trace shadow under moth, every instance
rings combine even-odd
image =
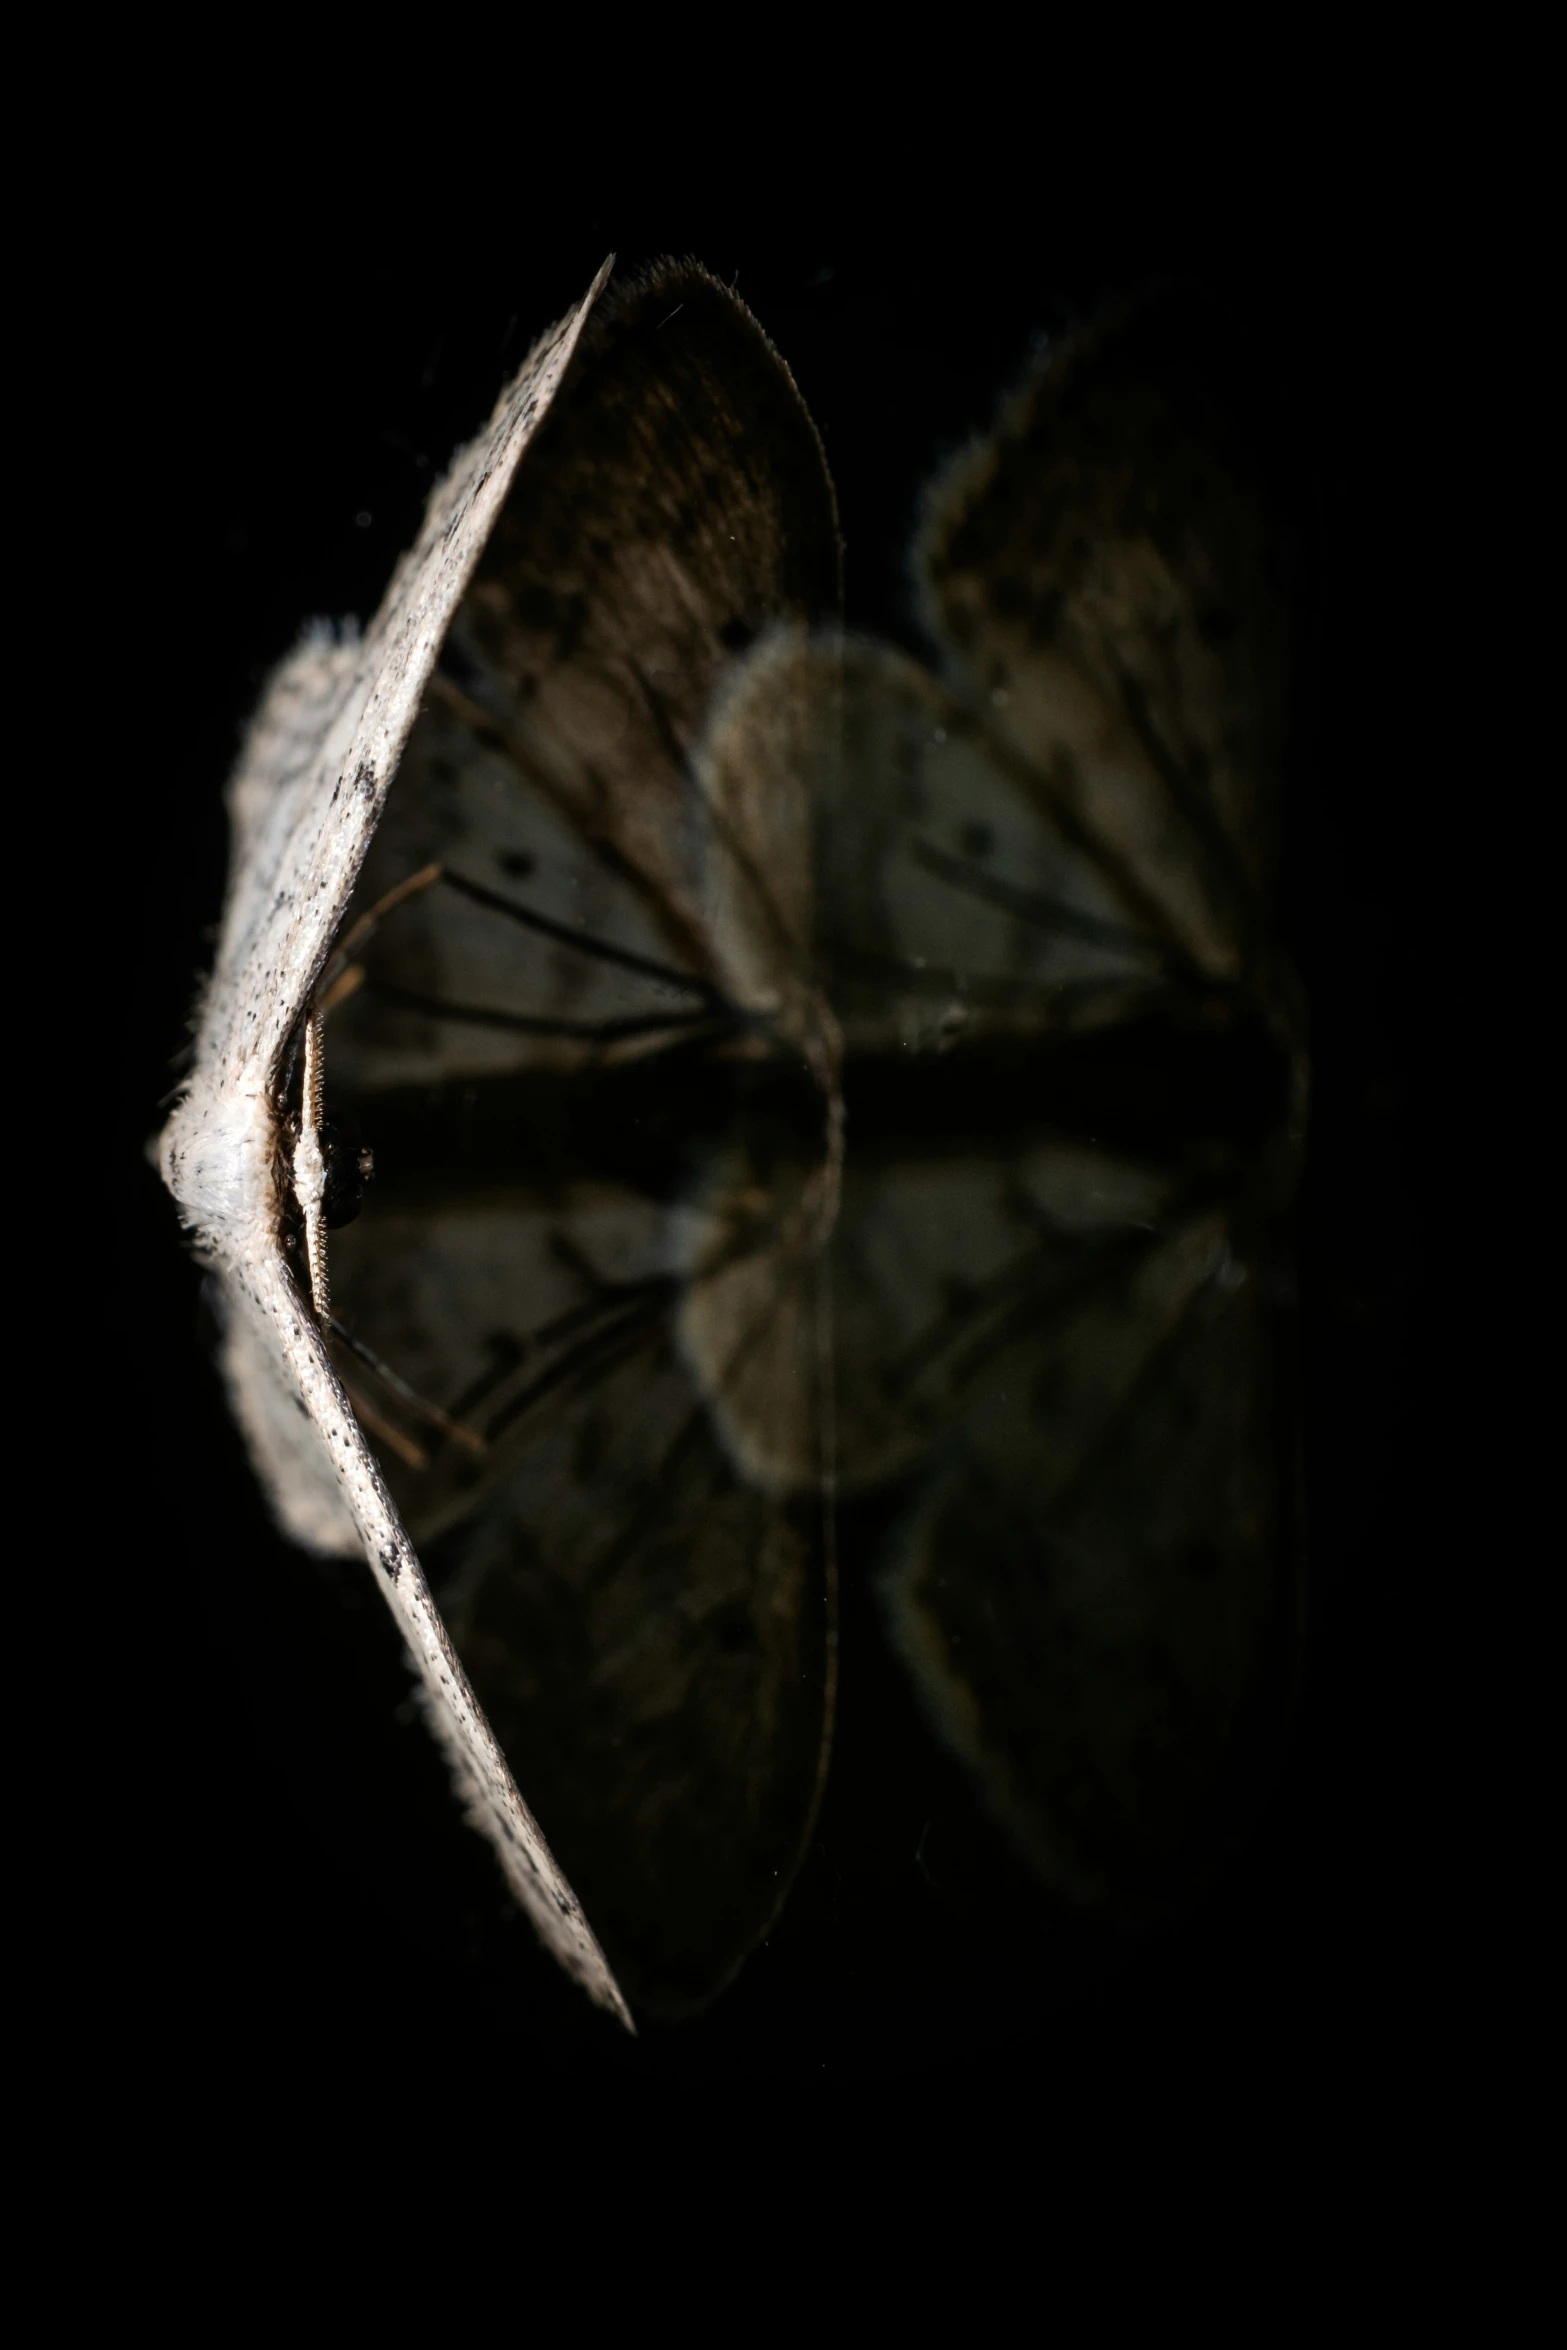
[[[1289,654],[1268,515],[1213,386],[1204,321],[1173,295],[1126,305],[1039,358],[987,434],[927,489],[912,561],[932,663],[842,631],[838,510],[818,434],[786,368],[735,295],[690,263],[611,286],[607,263],[577,309],[543,337],[444,481],[368,629],[310,632],[269,683],[230,786],[232,874],[190,1076],[161,1140],[162,1173],[217,1280],[228,1391],[274,1513],[299,1543],[365,1555],[402,1632],[461,1799],[550,1951],[611,2012],[679,2016],[712,2000],[777,1916],[811,1836],[831,1753],[837,1574],[869,1576],[923,1708],[1027,1861],[1063,1902],[1141,1918],[1183,1900],[1242,1832],[1287,1717],[1302,1618],[1287,1383],[1275,1308],[1305,1112],[1303,1012],[1273,921]],[[840,1528],[875,1523],[862,1555],[838,1554]]]

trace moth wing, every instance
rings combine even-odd
[[[502,511],[449,635],[406,761],[405,778],[367,865],[356,908],[435,861],[555,926],[527,937],[518,921],[448,888],[431,887],[387,924],[366,957],[367,985],[343,1010],[338,1054],[357,1087],[539,1065],[580,1066],[605,1050],[652,1049],[725,995],[712,918],[713,863],[725,850],[696,767],[711,707],[738,655],[765,633],[832,620],[840,597],[841,560],[834,495],[816,431],[783,363],[735,296],[694,264],[662,264],[640,282],[611,290],[577,348],[568,384]],[[636,958],[642,969],[581,953],[562,930]],[[526,1014],[530,1023],[452,1019],[456,1006]]]
[[[1065,1034],[1130,1016],[1169,989],[1169,955],[1156,921],[1065,799],[966,704],[902,653],[865,641],[779,630],[759,644],[737,671],[716,711],[701,763],[709,794],[752,839],[769,844],[762,872],[794,876],[770,923],[755,918],[756,891],[732,860],[726,874],[744,917],[727,911],[714,930],[754,995],[783,999],[790,967],[813,969],[851,1056],[945,1050],[958,1040]]]
[[[624,2001],[576,1898],[512,1780],[511,1773],[451,1644],[417,1558],[336,1374],[314,1317],[304,1305],[284,1264],[276,1260],[230,1271],[226,1298],[231,1326],[249,1324],[248,1338],[227,1356],[230,1379],[253,1373],[277,1390],[275,1353],[280,1352],[336,1474],[342,1497],[418,1673],[426,1716],[446,1758],[468,1818],[491,1841],[510,1886],[553,1956],[595,1999],[630,2025]],[[254,1393],[239,1412],[249,1435],[256,1409],[268,1409]],[[281,1471],[291,1465],[275,1451],[257,1462]]]
[[[546,416],[612,265],[604,263],[583,301],[537,344],[499,401],[487,428],[456,456],[428,503],[418,539],[401,562],[363,639],[308,647],[280,671],[253,727],[232,793],[237,818],[235,870],[198,1037],[197,1066],[233,1089],[248,1079],[267,1084],[287,1051],[372,837],[438,651],[524,454]]]
[[[589,843],[519,763],[493,727],[437,678],[412,736],[387,821],[372,848],[344,930],[402,884],[437,865],[443,878],[395,908],[348,969],[364,981],[332,1017],[330,1045],[333,1089],[356,1095],[546,1067],[567,1071],[664,1047],[713,1022],[713,995],[672,948],[644,894]]]
[[[294,1500],[301,1457],[282,1399],[292,1388],[325,1449],[346,1507],[420,1674],[430,1718],[472,1818],[492,1840],[509,1881],[551,1951],[597,2000],[629,2022],[620,1994],[575,1900],[518,1793],[442,1627],[419,1566],[285,1260],[281,1227],[277,1115],[284,1061],[349,894],[442,634],[534,426],[547,407],[609,265],[580,306],[535,349],[502,399],[487,430],[456,458],[362,643],[311,641],[280,671],[251,730],[233,791],[236,855],[212,980],[204,998],[192,1078],[163,1135],[164,1177],[202,1244],[221,1266],[228,1325],[227,1370],[262,1473],[291,1527],[341,1541],[344,1521],[327,1505],[318,1461]]]
[[[1168,935],[1210,978],[1235,979],[1263,949],[1277,838],[1279,772],[1287,718],[1287,630],[1278,533],[1270,519],[1233,337],[1207,305],[1175,292],[1124,305],[1044,357],[987,434],[931,485],[916,556],[924,617],[960,689],[982,705],[1027,764],[1051,779],[1162,917]]]
[[[672,1202],[606,1176],[553,1188],[481,1182],[471,1142],[461,1185],[403,1207],[385,1193],[342,1238],[339,1288],[355,1331],[471,1437],[454,1440],[360,1359],[337,1356],[426,1560],[469,1671],[518,1777],[530,1787],[630,1997],[655,2012],[685,2013],[715,1995],[768,1927],[798,1866],[818,1800],[831,1714],[831,1564],[823,1473],[816,1237],[795,1211],[810,1169],[759,1166],[734,1138]]]
[[[835,1079],[825,1022],[777,909],[791,897],[800,848],[757,836],[758,807],[728,805],[704,758],[710,706],[750,638],[832,615],[839,588],[835,508],[818,441],[783,366],[728,290],[684,266],[664,269],[605,305],[457,616],[350,918],[433,863],[449,875],[398,908],[365,951],[366,982],[332,1019],[327,1056],[376,1149],[377,1178],[360,1221],[333,1243],[337,1308],[361,1351],[337,1350],[391,1484],[420,1536],[485,1704],[524,1777],[541,1773],[547,1816],[637,1998],[670,2012],[710,1998],[766,1928],[795,1871],[819,1797],[831,1714],[831,1549],[825,1502],[817,1261],[831,1216]],[[747,941],[769,937],[764,978]]]

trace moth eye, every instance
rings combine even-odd
[[[532,853],[524,850],[503,850],[498,853],[497,861],[504,872],[513,877],[521,879],[531,876],[536,869],[537,860]]]
[[[959,837],[961,847],[965,854],[976,859],[990,856],[995,848],[995,836],[991,827],[982,821],[968,821],[961,827]]]
[[[328,1229],[340,1229],[357,1219],[363,1204],[365,1183],[373,1173],[373,1153],[361,1144],[357,1120],[347,1113],[329,1110],[322,1120],[320,1134],[325,1166],[323,1217]]]
[[[758,631],[742,617],[736,616],[724,624],[718,631],[720,641],[727,651],[737,654],[743,652],[753,643]]]

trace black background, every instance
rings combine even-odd
[[[400,232],[378,261],[302,227],[189,195],[146,210],[101,266],[116,349],[115,426],[135,460],[117,468],[106,545],[127,551],[115,596],[130,758],[116,895],[126,934],[107,992],[123,1082],[108,1175],[121,1259],[116,1408],[101,1454],[123,1453],[128,1553],[101,1612],[61,1605],[60,1645],[79,1654],[84,1620],[107,1625],[108,1696],[90,1734],[117,1825],[103,1929],[109,2002],[167,2063],[213,2073],[301,2063],[319,2079],[433,2024],[459,2073],[502,2091],[538,2072],[836,2076],[929,2072],[1127,2087],[1184,2067],[1201,2078],[1303,2076],[1346,2046],[1385,2048],[1398,2033],[1429,1886],[1421,1765],[1405,1702],[1424,1651],[1433,1486],[1418,1392],[1431,1212],[1425,1204],[1432,916],[1423,875],[1422,799],[1401,702],[1413,618],[1401,547],[1420,462],[1409,430],[1413,379],[1387,253],[1313,209],[1032,213],[1014,195],[1002,220],[870,219],[852,206],[761,235],[714,202],[682,212],[592,200],[519,231],[495,208]],[[628,263],[689,250],[738,287],[789,362],[823,432],[847,537],[850,622],[904,636],[900,569],[915,492],[937,458],[986,422],[1040,330],[1057,331],[1113,293],[1173,272],[1202,282],[1234,306],[1254,347],[1298,556],[1306,653],[1285,920],[1311,994],[1315,1104],[1300,1236],[1312,1613],[1306,1687],[1289,1757],[1250,1845],[1184,1925],[1116,1949],[1065,1942],[920,1731],[860,1594],[846,1590],[839,1750],[816,1844],[778,1928],[709,2017],[632,2043],[585,2005],[540,1955],[479,1842],[457,1826],[442,1772],[410,1707],[392,1626],[362,1569],[306,1559],[273,1536],[219,1392],[197,1276],[145,1154],[223,892],[222,783],[261,681],[308,615],[369,614],[454,441],[475,429],[532,336],[576,296],[611,247]]]

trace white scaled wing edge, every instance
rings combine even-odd
[[[448,1757],[469,1817],[492,1841],[508,1880],[551,1952],[595,1999],[631,2025],[625,2004],[580,1908],[521,1798],[447,1637],[417,1559],[291,1272],[283,1242],[281,1087],[289,1051],[352,891],[440,646],[528,442],[554,396],[611,265],[607,261],[581,304],[541,340],[502,397],[486,430],[456,457],[364,638],[312,633],[276,673],[252,726],[229,797],[234,830],[230,883],[215,966],[202,1009],[191,1076],[161,1138],[161,1172],[201,1250],[219,1275],[225,1318],[225,1366],[238,1415],[278,1515],[293,1537],[321,1550],[362,1546],[422,1677],[429,1719]]]

